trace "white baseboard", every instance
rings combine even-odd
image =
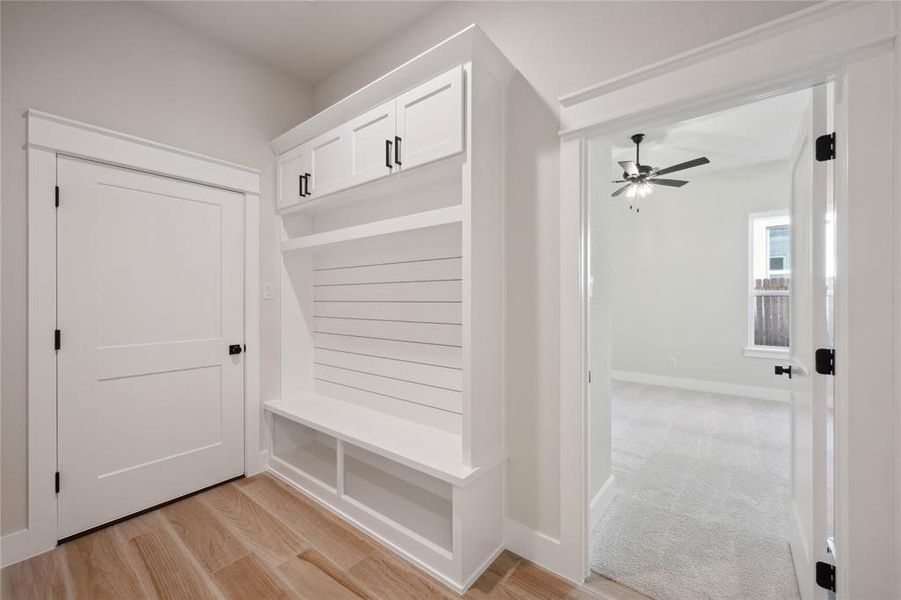
[[[565,578],[563,565],[561,565],[563,554],[563,549],[559,540],[540,532],[533,530],[514,520],[507,518],[505,522],[505,547],[518,555],[529,560],[550,571]]]
[[[0,537],[0,567],[4,567],[19,562],[28,558],[32,555],[31,549],[30,538],[28,529],[23,529]]]
[[[590,521],[589,536],[612,503],[615,495],[614,485],[615,483],[615,476],[611,475],[592,500],[590,504]]]
[[[767,400],[785,402],[790,402],[790,391],[780,389],[719,382],[624,371],[611,371],[611,379],[620,381],[676,388],[702,392],[730,395]]]

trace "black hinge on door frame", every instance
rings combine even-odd
[[[825,562],[819,561],[816,564],[815,576],[817,585],[823,588],[834,592],[836,591],[835,578],[835,566]]]
[[[60,489],[60,473],[57,471],[55,474],[54,482],[55,488],[55,493],[59,495]]]
[[[834,375],[834,349],[828,348],[820,348],[815,351],[815,369],[818,374],[829,375]]]
[[[57,351],[61,349],[61,330],[57,329],[54,332],[54,347]]]
[[[835,159],[835,132],[820,136],[816,139],[815,148],[815,154],[816,160],[821,162]]]
[[[59,186],[55,186],[55,207],[58,208],[60,204],[60,190]]]

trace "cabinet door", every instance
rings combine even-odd
[[[461,152],[463,148],[463,114],[464,110],[463,93],[463,66],[457,66],[449,71],[403,94],[396,99],[397,131],[401,169],[406,169]]]
[[[312,174],[310,192],[316,197],[331,193],[350,186],[350,159],[346,125],[342,125],[313,139],[309,144],[311,160]]]
[[[395,100],[392,100],[350,121],[347,126],[350,147],[351,165],[351,180],[354,185],[364,183],[390,174],[395,170],[394,166],[395,116]]]
[[[277,208],[282,209],[290,207],[309,199],[308,191],[309,182],[303,178],[310,173],[310,153],[308,144],[303,144],[277,157],[277,168],[278,189],[277,200]]]

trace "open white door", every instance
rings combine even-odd
[[[827,183],[827,164],[817,160],[815,154],[816,138],[827,133],[827,87],[822,85],[812,89],[810,107],[800,128],[792,157],[791,206],[791,373],[792,424],[791,429],[791,494],[793,519],[791,549],[801,595],[804,600],[826,598],[826,590],[816,584],[816,562],[827,560],[827,482],[826,477],[827,435],[827,387],[833,384],[830,376],[817,374],[815,367],[815,351],[829,346],[827,315],[826,272],[828,195],[832,188]]]
[[[58,212],[58,320],[61,336],[58,353],[58,466],[61,482],[58,500],[58,536],[63,538],[244,473],[243,320],[243,197],[238,193],[60,156],[57,173],[61,200]]]

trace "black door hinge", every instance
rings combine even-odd
[[[59,208],[60,202],[60,191],[59,186],[55,186],[55,207]]]
[[[818,374],[829,375],[834,375],[834,349],[828,348],[822,348],[815,351],[815,369]]]
[[[54,482],[55,480],[54,486],[55,484],[55,493],[59,494],[60,490],[60,473],[56,471]]]
[[[835,566],[821,561],[816,562],[816,581],[817,585],[823,588],[834,592],[836,591],[835,578]]]
[[[54,346],[57,351],[61,349],[61,330],[57,329],[56,329],[54,333]]]
[[[835,132],[820,136],[816,139],[815,150],[815,154],[816,160],[821,162],[835,159]]]

